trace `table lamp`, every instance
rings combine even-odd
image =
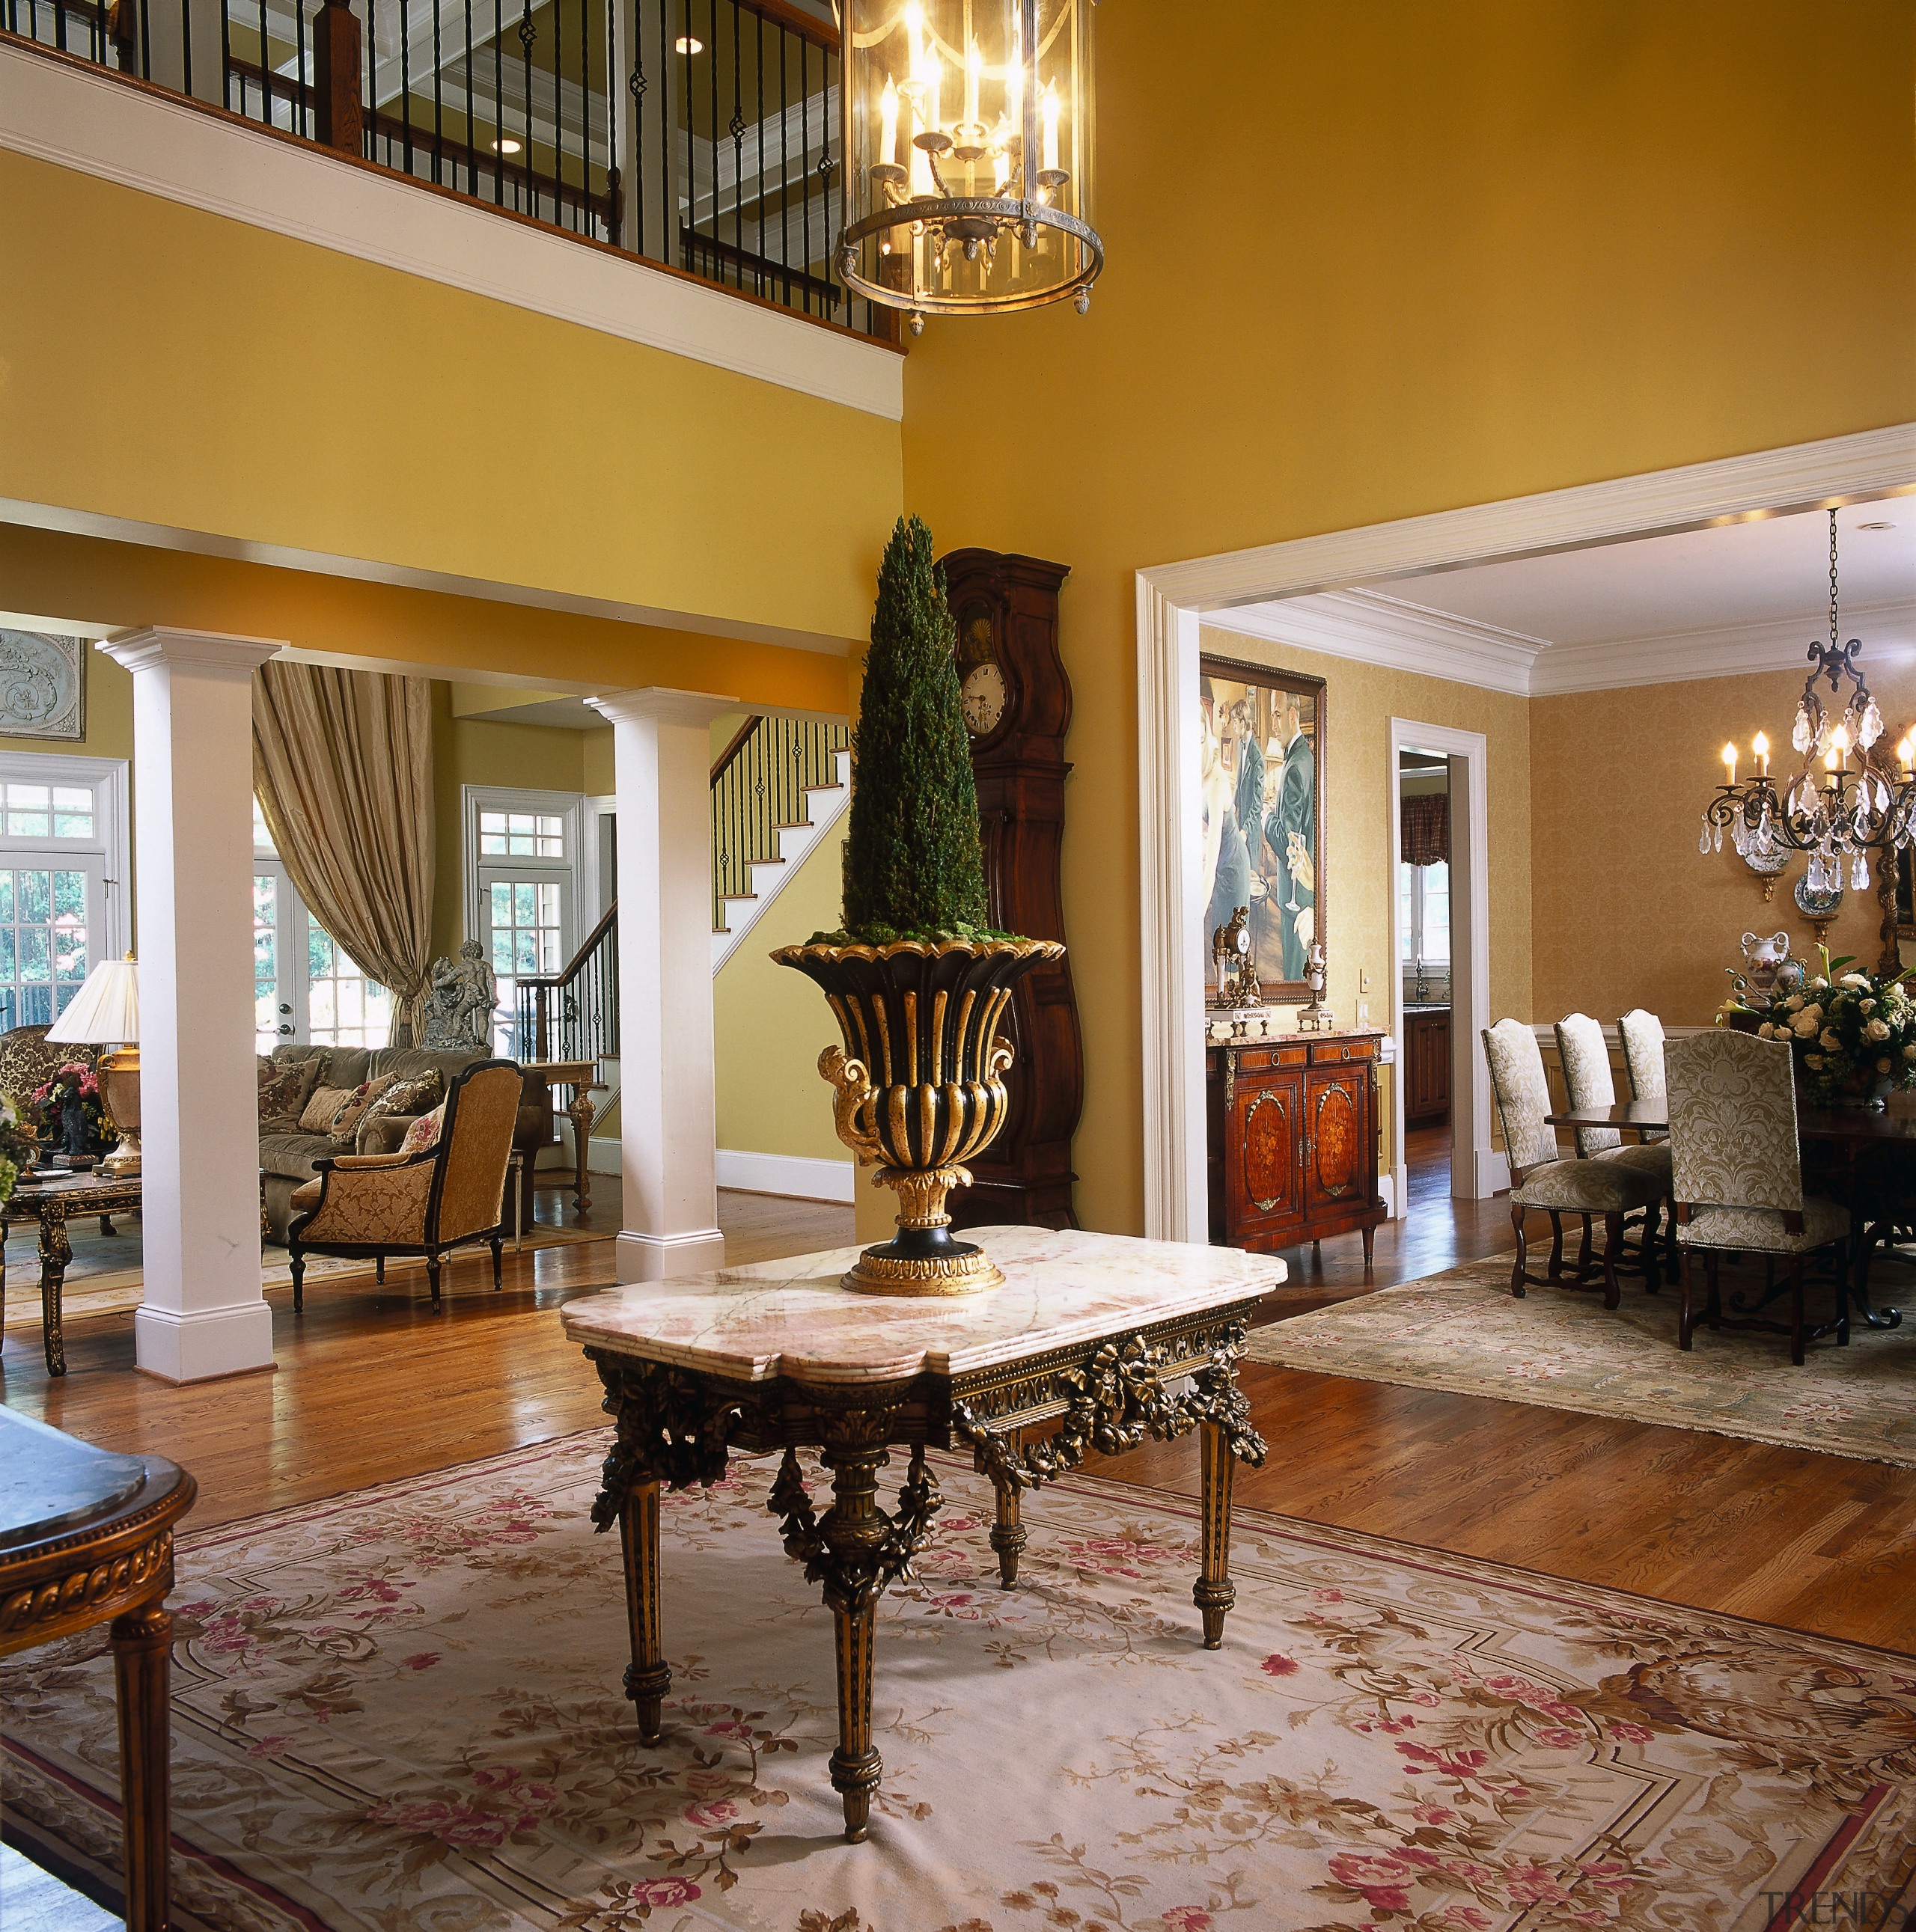
[[[140,1124],[137,962],[130,953],[122,961],[101,962],[92,968],[79,992],[44,1036],[48,1042],[103,1045],[115,1049],[101,1056],[98,1071],[103,1097],[122,1137],[119,1144],[102,1162],[106,1172],[122,1178],[139,1174],[142,1162],[137,1137]]]

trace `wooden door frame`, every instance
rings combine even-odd
[[[1137,636],[1142,1119],[1145,1233],[1157,1239],[1207,1240],[1204,1086],[1203,905],[1200,903],[1197,748],[1199,630],[1202,614],[1477,563],[1548,554],[1905,493],[1916,488],[1916,425],[1905,424],[1152,567],[1135,573]]]

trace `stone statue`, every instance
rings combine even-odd
[[[496,977],[479,941],[470,940],[462,944],[457,962],[442,956],[434,962],[425,998],[420,1047],[431,1052],[492,1051],[492,1018],[497,1004]]]

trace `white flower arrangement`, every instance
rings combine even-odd
[[[1882,1082],[1916,1088],[1916,1000],[1903,974],[1881,979],[1854,968],[1850,958],[1830,959],[1824,950],[1820,973],[1804,980],[1799,989],[1761,1014],[1747,1008],[1740,1010],[1740,1022],[1763,1038],[1790,1041],[1808,1104],[1827,1106],[1844,1096],[1866,1100],[1881,1093]],[[1725,1016],[1734,1024],[1740,1016],[1732,1011]]]

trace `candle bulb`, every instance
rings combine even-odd
[[[1059,170],[1059,127],[1061,106],[1055,82],[1047,83],[1043,98],[1042,167],[1046,172],[1056,172]]]
[[[966,128],[975,128],[980,125],[980,86],[982,69],[982,58],[976,38],[972,39],[967,51],[964,120]]]
[[[902,16],[908,37],[908,76],[914,81],[921,79],[924,62],[923,40],[923,14],[920,0],[908,0]]]
[[[1757,761],[1759,776],[1767,776],[1768,773],[1769,743],[1766,734],[1758,732],[1752,740],[1752,751]]]
[[[1735,784],[1737,760],[1737,750],[1734,742],[1726,742],[1721,754],[1727,773],[1726,782],[1732,786]]]
[[[892,166],[896,164],[899,97],[894,81],[887,75],[881,100],[881,130],[878,146],[878,160],[882,165]]]
[[[1909,736],[1906,735],[1896,746],[1896,755],[1899,766],[1905,777],[1911,776],[1913,769],[1916,769],[1916,745]]]
[[[1833,734],[1831,739],[1831,756],[1829,769],[1840,772],[1846,768],[1846,757],[1848,744],[1848,736],[1844,727],[1839,725]]]

